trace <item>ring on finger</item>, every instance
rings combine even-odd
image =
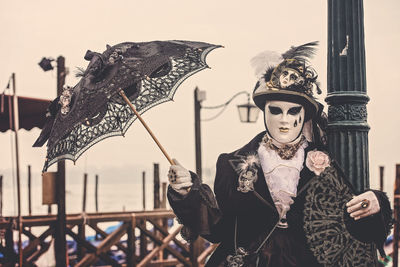
[[[364,209],[368,208],[370,203],[370,201],[366,199],[363,199],[360,204],[361,204],[361,208]]]

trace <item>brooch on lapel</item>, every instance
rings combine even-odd
[[[237,190],[241,192],[246,193],[254,190],[254,184],[257,180],[258,174],[259,159],[256,154],[250,154],[246,156],[236,154],[234,155],[238,158],[230,160],[229,161],[233,168],[238,174],[238,185]]]
[[[227,261],[227,266],[230,267],[240,267],[244,266],[244,257],[248,255],[248,253],[241,247],[239,247],[236,251],[235,255],[228,255],[226,259]]]

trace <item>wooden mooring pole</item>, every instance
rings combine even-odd
[[[82,208],[82,212],[85,213],[86,211],[86,204],[87,188],[87,184],[88,174],[86,173],[84,173],[83,186],[83,195]],[[86,240],[85,223],[84,221],[83,223],[78,225],[78,235],[81,239],[82,240]],[[85,247],[80,244],[78,244],[77,249],[77,256],[79,260],[83,259],[85,257],[86,251]]]
[[[98,212],[98,175],[95,175],[95,208],[97,214]]]
[[[159,165],[158,163],[154,163],[154,209],[159,209],[160,207],[160,178],[159,169]]]
[[[3,177],[4,176],[0,175],[0,217],[2,217],[3,201]]]
[[[5,235],[5,241],[4,260],[5,266],[16,266],[14,265],[17,260],[17,255],[15,252],[14,248],[14,244],[13,229],[11,224],[6,230]]]
[[[384,175],[384,166],[379,166],[380,174],[380,191],[384,191],[384,179],[383,181]]]
[[[160,182],[159,165],[158,163],[154,163],[154,174],[153,172],[154,178],[154,186],[153,190],[154,204],[154,210],[159,209],[160,209]],[[157,236],[159,236],[159,235],[158,231],[154,230],[154,234]],[[153,249],[156,249],[157,246],[155,242],[153,245],[154,246]]]
[[[142,175],[142,192],[143,210],[146,210],[146,180],[145,173],[143,170]]]
[[[57,209],[57,221],[55,224],[55,231],[54,235],[55,239],[54,248],[55,246],[56,267],[63,267],[67,266],[67,258],[66,235],[66,231],[65,192],[65,160],[60,160],[62,161],[57,162],[57,174],[56,187]],[[57,58],[57,96],[61,95],[65,81],[66,74],[65,65],[65,59],[62,55]]]
[[[54,242],[55,247],[56,267],[63,267],[67,266],[66,264],[67,260],[66,255],[67,251],[66,242],[66,208],[65,204],[66,200],[65,195],[65,161],[63,160],[57,163],[57,172],[56,189],[57,211],[57,220],[55,224],[55,230],[54,234],[55,240],[55,244]]]
[[[31,167],[32,166],[28,165],[28,212],[30,217],[32,215],[31,198]]]
[[[131,222],[129,224],[128,222],[127,235],[127,247],[126,260],[127,266],[135,266],[136,264],[136,258],[135,253],[136,249],[135,240],[135,235],[134,231],[136,226],[136,219],[133,217]]]
[[[140,250],[139,259],[142,260],[148,253],[148,245],[146,233],[147,229],[146,223],[146,219],[140,219],[138,224],[139,224],[141,230],[140,231]]]
[[[167,197],[167,184],[168,183],[164,182],[162,184],[162,194],[161,207],[162,209],[166,209]]]
[[[15,73],[12,73],[12,78],[13,96],[12,101],[13,101],[12,105],[13,109],[12,111],[13,117],[13,123],[12,128],[13,126],[15,141],[15,148],[16,170],[17,187],[18,217],[18,244],[19,262],[19,266],[22,266],[23,262],[22,239],[22,227],[21,204],[21,189],[20,182],[19,159],[19,149],[18,136],[19,122],[18,103],[18,99],[16,93],[16,82]]]
[[[80,260],[84,258],[87,252],[86,248],[79,242],[77,244],[77,256],[78,260]],[[86,231],[85,222],[78,224],[78,236],[79,236],[81,240],[86,240]],[[97,232],[96,235],[97,237]]]
[[[164,182],[162,184],[162,193],[161,208],[164,210],[166,210],[167,196],[167,184],[168,183]],[[162,222],[162,226],[164,230],[164,231],[168,231],[168,220],[169,219],[165,218],[161,220]],[[167,259],[168,255],[167,251],[165,250],[160,252],[160,258]]]
[[[400,213],[400,164],[396,164],[396,176],[394,190],[394,218],[395,222],[394,224],[393,243],[393,267],[398,267],[398,255],[399,243]]]
[[[86,172],[84,175],[83,193],[82,212],[86,212],[86,203],[87,187],[87,181],[88,175]]]

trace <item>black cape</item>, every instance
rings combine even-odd
[[[193,184],[191,191],[184,197],[169,187],[168,192],[168,197],[170,204],[178,219],[184,226],[181,234],[188,241],[195,240],[199,235],[211,242],[220,244],[205,266],[225,266],[233,259],[228,255],[235,255],[235,250],[239,247],[244,248],[247,254],[244,258],[244,266],[262,266],[285,267],[296,266],[313,267],[322,266],[308,247],[304,230],[303,213],[306,189],[312,178],[319,178],[304,165],[301,173],[297,191],[298,193],[287,215],[287,220],[289,225],[287,229],[274,228],[279,220],[279,216],[272,199],[260,164],[254,167],[256,178],[254,185],[254,191],[246,192],[238,191],[239,181],[239,174],[235,164],[242,161],[249,155],[256,155],[260,143],[266,132],[262,132],[247,144],[234,152],[221,154],[217,162],[214,188],[215,196],[208,185],[202,184],[196,174],[191,173]],[[389,201],[384,193],[379,191],[374,191],[380,203],[381,212],[366,219],[358,228],[356,221],[350,230],[357,229],[357,234],[365,236],[366,241],[375,243],[379,249],[383,252],[383,244],[390,229],[391,223],[391,211]],[[316,147],[310,142],[304,154]]]

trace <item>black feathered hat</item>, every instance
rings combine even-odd
[[[321,112],[323,106],[313,97],[314,89],[319,95],[321,92],[317,79],[318,75],[310,65],[308,59],[312,57],[315,53],[315,48],[319,42],[312,42],[297,47],[293,47],[281,55],[274,52],[265,52],[252,59],[252,61],[256,68],[262,71],[261,76],[256,84],[253,93],[253,99],[256,105],[262,110],[264,110],[266,101],[273,100],[277,100],[293,102],[303,105],[306,111],[305,121],[311,119]]]

